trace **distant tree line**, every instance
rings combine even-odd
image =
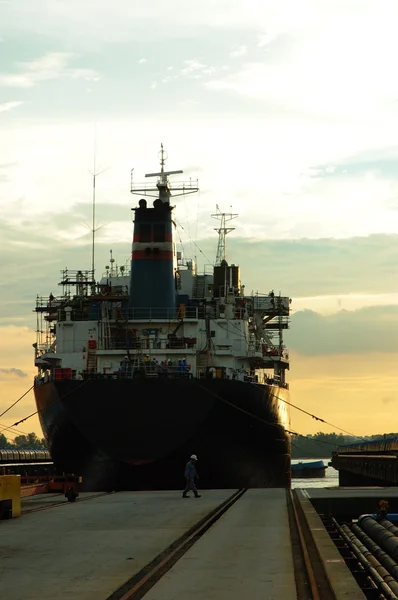
[[[319,432],[315,434],[292,436],[292,442],[291,451],[293,459],[306,458],[324,458],[328,457],[342,446],[360,442],[369,441],[392,437],[398,437],[398,433],[378,434],[362,437],[357,437],[341,434]],[[16,436],[13,442],[7,440],[4,434],[0,434],[0,449],[35,450],[47,450],[48,448],[44,438],[38,438],[36,434],[32,432],[25,435]]]
[[[38,438],[36,434],[32,432],[25,435],[16,436],[13,442],[9,441],[5,436],[6,435],[0,433],[0,449],[32,450],[47,450],[48,448],[44,438]]]
[[[319,432],[315,434],[303,436],[303,435],[291,437],[292,442],[291,453],[293,459],[306,458],[325,458],[331,456],[332,452],[338,451],[339,447],[359,442],[371,441],[391,437],[398,437],[398,433],[378,434],[369,436],[359,437],[333,433],[328,434]]]

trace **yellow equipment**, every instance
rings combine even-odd
[[[0,519],[5,519],[19,517],[21,514],[21,503],[20,496],[21,494],[20,475],[0,475]]]

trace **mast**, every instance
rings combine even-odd
[[[93,193],[92,202],[92,277],[94,280],[95,264],[95,196],[96,192],[95,187],[96,178],[95,171],[95,158],[94,161],[93,184],[93,190],[92,195]]]
[[[169,175],[182,174],[183,170],[167,171],[164,170],[166,159],[169,157],[161,142],[161,149],[159,153],[161,170],[158,172],[145,174],[145,178],[158,177],[156,187],[152,184],[138,184],[138,188],[133,181],[133,173],[134,169],[131,170],[131,182],[130,191],[132,194],[148,196],[157,198],[163,202],[169,203],[171,196],[179,196],[194,193],[199,190],[198,186],[192,185],[191,180],[188,182],[182,182],[177,185],[172,185],[168,178]]]
[[[97,172],[96,169],[96,130],[95,128],[94,139],[94,158],[93,171],[90,172],[93,178],[92,191],[92,224],[91,228],[92,236],[92,259],[91,264],[92,268],[91,272],[92,282],[92,294],[95,294],[95,234],[99,227],[97,228],[95,227],[96,205],[96,177],[104,172],[107,169],[103,169]]]
[[[236,228],[226,227],[226,222],[238,217],[238,214],[226,213],[221,213],[218,204],[216,206],[217,213],[210,215],[214,218],[220,220],[220,227],[215,229],[219,235],[217,251],[215,266],[221,265],[223,261],[226,261],[226,235]]]

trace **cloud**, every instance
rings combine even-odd
[[[258,212],[249,212],[235,220],[236,230],[227,237],[227,260],[240,264],[242,280],[248,288],[266,292],[265,285],[279,289],[293,297],[305,297],[356,294],[398,293],[398,278],[391,276],[398,262],[398,235],[378,234],[339,239],[328,238],[314,239],[305,238],[291,239],[280,239],[278,228],[278,220],[265,216],[266,221],[258,222]],[[59,246],[59,256],[66,255],[68,244],[78,245],[82,249],[90,243],[89,227],[83,223],[91,223],[91,202],[83,202],[80,197],[67,194],[64,199],[61,189],[61,203],[40,207],[24,198],[19,198],[0,207],[0,218],[1,236],[6,256],[11,250],[18,261],[25,265],[27,258],[24,254],[26,243],[43,246],[53,245],[52,257],[60,239],[64,243]],[[97,223],[102,226],[96,238],[98,244],[110,245],[117,240],[116,246],[128,256],[130,252],[132,225],[130,219],[130,203],[104,202],[97,199]],[[185,254],[196,252],[189,237],[189,230],[203,253],[213,263],[217,245],[217,237],[212,230],[216,222],[209,218],[207,206],[203,206],[198,214],[189,208],[186,218],[184,214],[184,204],[180,204],[175,214],[178,225],[177,238],[183,241]],[[97,191],[102,197],[108,195],[107,188],[101,190],[98,179]],[[265,228],[270,237],[261,240]],[[112,191],[112,186],[109,190],[109,195],[118,197]],[[86,198],[91,191],[87,185]],[[390,282],[386,290],[386,277]],[[56,176],[52,184],[57,185]],[[243,235],[237,235],[242,230]]]
[[[1,419],[5,426],[11,425],[21,418],[33,413],[36,409],[33,394],[29,389],[33,383],[33,377],[36,370],[34,366],[34,351],[31,344],[35,341],[35,326],[29,328],[23,325],[3,325],[0,321],[0,361],[1,365],[0,372],[1,389],[0,400],[0,413],[14,403],[23,395],[23,399],[19,402]],[[32,420],[36,431],[41,429],[35,416],[29,423],[27,430],[31,432]],[[12,366],[16,364],[20,365],[18,367]],[[19,298],[13,298],[17,302]]]
[[[275,31],[271,34],[267,33],[265,33],[258,35],[257,42],[257,46],[258,48],[262,48],[268,46],[273,41],[279,37],[280,33],[280,32]]]
[[[143,85],[147,87],[145,102],[157,104],[157,111],[145,107],[139,118],[100,119],[99,147],[102,163],[113,170],[101,179],[101,188],[106,182],[110,198],[126,192],[122,185],[133,161],[142,163],[142,174],[157,154],[160,136],[167,145],[171,159],[178,167],[187,165],[187,156],[196,169],[186,174],[195,175],[200,164],[201,209],[210,215],[221,198],[236,211],[240,214],[237,231],[244,237],[315,238],[364,236],[371,232],[398,232],[398,212],[394,205],[398,190],[385,167],[386,160],[395,161],[397,150],[393,130],[388,127],[369,129],[307,121],[300,123],[275,119],[270,115],[258,115],[255,105],[248,104],[242,114],[236,117],[203,113],[212,94],[195,94],[187,86],[187,79],[181,82],[184,93],[174,93],[172,85],[168,91],[173,102],[158,102],[161,83],[154,92],[148,91],[153,74],[146,74]],[[52,208],[70,202],[87,186],[87,173],[83,166],[92,163],[92,116],[60,122],[57,110],[51,117],[39,119],[27,126],[4,127],[2,133],[4,153],[3,162],[11,160],[20,163],[20,167],[13,170],[10,184],[2,189],[2,195],[10,199],[22,198],[26,193],[25,181],[29,180],[30,201],[24,209],[32,213],[47,212],[49,201]],[[60,91],[65,103],[63,107],[68,112],[73,94],[67,96]],[[180,102],[192,113],[184,117]],[[167,112],[179,110],[178,119]],[[350,165],[347,174],[343,173],[346,160]],[[222,110],[229,110],[229,103],[222,102]],[[375,131],[378,136],[386,136],[381,140],[372,138]],[[124,165],[125,171],[117,170],[117,165]],[[337,175],[326,172],[333,167]],[[199,105],[188,103],[193,98]],[[53,192],[56,186],[58,190],[56,199]],[[186,137],[187,127],[192,135]]]
[[[363,8],[359,20],[357,11],[349,3],[343,11],[337,6],[334,11],[329,3],[323,16],[318,14],[314,3],[306,3],[300,19],[292,27],[291,15],[279,16],[271,26],[267,26],[268,33],[259,35],[259,52],[237,70],[205,84],[211,90],[228,92],[264,102],[292,115],[312,115],[312,119],[326,116],[338,120],[351,119],[362,123],[367,114],[375,122],[395,113],[398,84],[390,75],[394,68],[393,58],[398,50],[398,42],[394,33],[393,22],[377,14],[370,4]],[[375,26],[382,19],[382,35],[375,37]],[[390,3],[390,17],[396,17],[396,11]],[[315,10],[314,15],[309,14],[310,4]],[[320,21],[314,27],[317,17]]]
[[[227,239],[227,261],[240,264],[242,282],[246,284],[246,290],[270,291],[266,287],[275,288],[294,298],[331,295],[398,293],[398,283],[397,273],[398,255],[398,235],[373,235],[343,239],[270,239],[266,240],[241,238],[230,234]],[[210,239],[199,241],[199,246],[209,256],[214,256],[215,239],[210,246]],[[270,222],[268,229],[272,232],[273,226]]]
[[[22,101],[11,101],[9,102],[8,102],[0,104],[0,112],[3,112],[8,111],[21,105],[25,103]]]
[[[181,69],[180,74],[185,77],[198,77],[200,73],[209,73],[209,68],[207,65],[196,59],[184,60],[184,67]]]
[[[299,313],[297,329],[305,340],[309,335],[307,329],[327,329],[327,323],[332,322],[332,330],[338,331],[338,324],[333,321],[316,322],[317,318],[335,313],[348,314],[348,321],[358,319],[355,309],[366,306],[377,305],[384,308],[398,300],[398,277],[392,275],[398,268],[398,235],[380,235],[343,239],[249,239],[237,236],[235,231],[227,237],[227,261],[240,265],[241,280],[247,295],[258,292],[267,293],[272,289],[292,298],[293,319]],[[0,237],[4,260],[0,279],[8,288],[7,298],[0,299],[0,313],[3,319],[25,318],[27,323],[32,324],[32,310],[36,293],[48,295],[60,280],[60,271],[66,267],[74,269],[91,268],[91,203],[74,200],[60,207],[48,206],[38,219],[36,208],[28,215],[25,208],[25,201],[20,200],[0,209]],[[109,260],[109,249],[113,249],[113,255],[119,265],[129,264],[133,226],[130,220],[130,204],[96,202],[96,227],[101,226],[95,235],[96,249],[95,256],[98,279]],[[194,232],[195,223],[185,222],[181,205],[177,212],[177,239],[181,240],[185,258],[198,257],[199,273],[208,264],[214,261],[217,248],[217,236],[213,232],[214,222],[199,212],[200,238],[195,237],[195,247],[188,234]],[[310,309],[310,324],[300,327],[306,313],[301,313],[305,309]],[[39,271],[35,267],[39,259],[41,267]],[[11,304],[8,297],[16,298]],[[314,347],[320,349],[317,341]]]
[[[0,162],[0,183],[5,182],[10,180],[10,178],[9,171],[18,163],[5,163],[1,164]]]
[[[351,178],[356,177],[360,177],[365,173],[369,181],[372,178],[379,178],[386,177],[389,181],[398,179],[398,175],[396,167],[398,158],[398,147],[391,147],[387,148],[379,148],[374,151],[365,150],[344,156],[344,160],[337,160],[332,163],[322,164],[315,164],[311,166],[310,175],[313,180],[321,179],[331,182],[335,180],[340,180],[349,183]]]
[[[185,6],[176,0],[172,0],[166,5],[161,0],[153,0],[149,6],[145,1],[139,0],[133,4],[127,0],[120,0],[112,6],[107,0],[87,0],[83,3],[78,0],[61,0],[55,3],[51,0],[43,0],[39,3],[33,3],[29,0],[19,0],[15,7],[4,16],[0,25],[0,32],[6,34],[11,27],[22,33],[27,31],[61,40],[69,39],[73,35],[73,43],[81,46],[88,45],[94,40],[120,43],[129,40],[150,41],[184,39],[193,40],[210,29],[218,32],[244,30],[259,32],[264,30],[263,22],[272,23],[276,14],[282,11],[257,0],[247,0],[243,11],[241,0],[220,0],[216,3],[212,0],[203,0],[199,5]],[[294,21],[298,22],[297,14]]]
[[[27,377],[29,375],[23,371],[19,369],[13,368],[6,369],[2,368],[0,368],[0,376],[2,375],[13,376],[21,378]]]
[[[395,403],[397,399],[395,398],[389,397],[391,396],[385,396],[387,397],[382,397],[381,402],[386,405],[388,405],[392,403]]]
[[[300,311],[292,315],[291,322],[291,330],[288,335],[290,347],[301,354],[311,356],[334,355],[369,355],[375,352],[390,354],[398,352],[398,338],[396,334],[398,327],[398,306],[368,307],[353,311],[340,311],[330,315],[321,315],[312,311]]]
[[[70,53],[54,52],[45,55],[38,59],[24,62],[17,63],[18,73],[0,73],[0,86],[11,87],[30,88],[41,82],[62,78],[77,79],[83,79],[87,81],[99,81],[99,75],[94,70],[85,68],[70,68],[68,66],[74,55]]]
[[[147,62],[147,59],[146,58],[142,58],[137,61],[139,65],[140,64],[143,64]]]
[[[248,49],[247,46],[242,44],[234,50],[230,52],[230,56],[234,58],[243,56],[246,54],[247,54]]]
[[[163,84],[175,83],[176,81],[180,80],[200,80],[208,77],[216,73],[219,69],[213,66],[210,66],[196,59],[188,59],[183,61],[183,66],[178,71],[169,66],[166,69],[166,75],[159,81]]]
[[[379,353],[340,354],[315,356],[301,355],[293,351],[290,356],[291,362],[288,378],[290,387],[291,400],[293,404],[322,418],[336,426],[360,435],[391,431],[391,415],[398,398],[398,379],[396,371],[397,354]],[[314,433],[318,431],[332,431],[336,428],[322,424],[291,408],[292,428],[301,433]]]

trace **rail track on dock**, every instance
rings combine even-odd
[[[297,600],[335,600],[335,596],[325,571],[324,564],[320,556],[307,521],[302,505],[294,491],[286,490],[286,503],[289,520],[291,547],[297,596]],[[139,571],[109,596],[105,600],[141,600],[149,591],[219,519],[239,501],[247,490],[241,489],[232,494],[223,502],[207,514]],[[42,505],[24,509],[23,514],[69,505],[71,503],[59,501],[63,494],[53,495],[57,501]],[[101,492],[84,497],[79,497],[75,503],[90,500],[110,494],[106,492]]]
[[[315,544],[304,513],[299,501],[294,492],[286,490],[289,520],[297,596],[297,600],[335,600],[335,596],[325,572],[324,566]],[[147,565],[109,596],[105,600],[140,600],[219,519],[240,499],[247,490],[241,488],[213,510],[157,556]]]
[[[334,594],[325,571],[324,565],[316,546],[305,516],[303,509],[294,491],[287,490],[287,504],[289,519],[293,560],[297,593],[297,600],[335,600],[335,594]]]
[[[59,500],[56,502],[46,503],[40,506],[34,506],[30,509],[29,507],[25,508],[30,502],[37,502],[38,499],[34,500],[35,496],[30,496],[29,500],[25,501],[25,506],[21,504],[21,514],[26,515],[35,512],[51,509],[64,506],[71,505],[67,500],[63,501],[60,501],[61,498],[64,498],[64,494],[60,493],[61,494],[49,494],[48,498],[56,498]],[[75,502],[78,503],[91,500],[102,496],[106,496],[114,492],[99,492],[90,496],[84,497],[78,497]]]
[[[157,556],[146,566],[125,583],[117,590],[110,595],[106,600],[138,600],[142,598],[210,528],[215,523],[243,496],[247,489],[240,489],[228,498],[204,517],[184,534],[175,541],[166,549]]]

